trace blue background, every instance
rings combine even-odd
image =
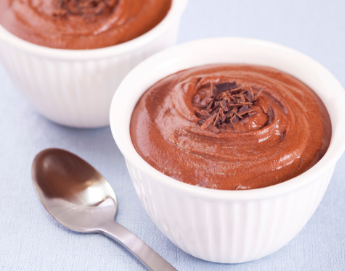
[[[151,221],[141,205],[130,180],[123,157],[114,143],[109,128],[93,130],[80,130],[62,127],[50,122],[37,114],[27,101],[18,93],[0,64],[0,213],[0,270],[146,270],[137,260],[115,242],[100,235],[94,234],[87,235],[74,233],[59,225],[44,209],[36,196],[32,186],[30,173],[32,160],[38,151],[50,147],[60,147],[76,153],[94,165],[105,177],[113,187],[118,198],[119,206],[117,221],[139,236],[179,270],[311,270],[345,270],[345,189],[344,180],[345,155],[340,159],[328,189],[320,205],[311,219],[296,238],[277,252],[257,261],[242,264],[230,265],[210,263],[195,258],[183,252],[164,237]],[[277,1],[273,0],[191,0],[182,19],[178,43],[204,38],[224,36],[236,36],[257,38],[276,42],[296,49],[314,58],[331,71],[344,86],[345,82],[345,2],[341,0],[304,0]]]

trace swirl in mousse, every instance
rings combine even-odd
[[[110,46],[122,43],[133,39],[149,31],[162,21],[169,11],[171,4],[171,0],[0,0],[0,24],[9,31],[15,35],[29,42],[48,47],[64,49],[92,49]]]
[[[324,155],[328,148],[331,137],[331,124],[329,115],[323,103],[313,90],[294,77],[276,69],[262,66],[235,64],[218,64],[192,68],[175,73],[161,80],[148,89],[142,96],[136,106],[131,117],[130,132],[133,144],[139,155],[154,168],[175,179],[192,185],[223,190],[237,190],[261,188],[281,183],[303,173],[317,163]]]

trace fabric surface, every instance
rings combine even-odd
[[[42,149],[52,147],[64,148],[77,154],[92,164],[102,173],[112,186],[117,196],[119,206],[116,220],[139,236],[179,270],[244,270],[248,271],[261,270],[345,270],[345,155],[339,160],[332,180],[320,205],[310,220],[297,237],[277,252],[257,261],[241,264],[231,265],[210,263],[195,258],[185,253],[175,246],[157,229],[144,210],[136,194],[127,171],[123,157],[114,142],[109,128],[93,130],[81,130],[62,127],[51,122],[40,116],[17,91],[0,63],[0,173],[0,270],[146,270],[133,256],[115,242],[98,234],[80,234],[72,232],[61,226],[47,213],[39,201],[34,191],[31,180],[31,164],[35,155]],[[262,0],[190,0],[182,20],[179,38],[179,43],[208,37],[231,36],[253,37],[280,43],[298,50],[317,60],[332,72],[344,86],[345,56],[345,19],[344,14],[345,2],[341,0],[292,0],[288,1]]]

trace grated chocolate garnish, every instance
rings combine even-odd
[[[235,82],[227,82],[223,83],[217,84],[210,83],[210,92],[211,96],[205,105],[195,104],[192,105],[198,110],[194,111],[199,119],[197,122],[201,127],[203,129],[207,129],[215,133],[219,133],[221,129],[225,129],[230,128],[235,131],[234,124],[240,120],[254,116],[258,113],[257,109],[252,109],[252,106],[256,104],[258,99],[264,88],[257,89],[249,88],[239,85]]]
[[[93,20],[98,15],[109,9],[113,8],[117,4],[118,0],[54,0],[54,4],[55,8],[52,12],[52,15],[58,17],[64,17],[68,15],[81,15],[86,17],[84,18]]]

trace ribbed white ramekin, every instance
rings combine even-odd
[[[150,31],[139,37],[125,43],[100,49],[86,50],[69,50],[48,48],[27,42],[11,34],[0,25],[0,58],[12,80],[40,113],[49,119],[60,124],[74,127],[91,128],[109,125],[109,111],[112,97],[121,81],[129,71],[146,58],[159,51],[175,44],[177,37],[181,16],[187,4],[187,0],[173,0],[171,9],[163,21]]]
[[[187,253],[205,260],[224,263],[237,263],[259,259],[279,249],[295,237],[311,217],[321,200],[329,183],[337,161],[345,149],[345,92],[340,84],[329,71],[308,56],[283,46],[264,41],[241,38],[219,38],[192,42],[177,46],[159,53],[146,60],[129,73],[118,89],[113,99],[110,115],[111,128],[115,140],[126,160],[127,166],[135,188],[146,211],[160,230],[175,244]],[[131,114],[138,100],[145,90],[160,79],[179,70],[211,63],[246,63],[271,66],[293,75],[311,87],[321,97],[329,112],[332,123],[332,137],[330,146],[324,157],[311,169],[297,177],[283,183],[260,189],[237,191],[222,191],[193,186],[178,181],[159,172],[144,161],[135,150],[132,144],[129,131]]]

